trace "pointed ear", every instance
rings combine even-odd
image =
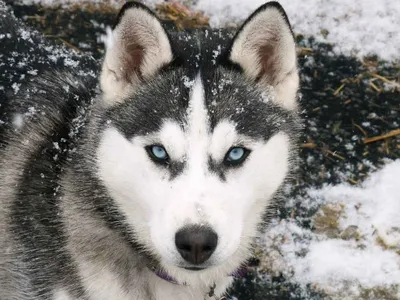
[[[144,5],[134,2],[128,2],[122,7],[113,30],[109,34],[106,43],[106,53],[103,64],[100,82],[103,93],[103,98],[107,104],[112,104],[120,101],[142,81],[149,78],[154,75],[165,65],[172,61],[173,57],[172,51],[169,39],[158,18]]]
[[[243,70],[246,76],[260,84],[262,88],[268,89],[272,86],[275,92],[275,101],[280,105],[288,109],[295,109],[297,105],[296,95],[299,83],[296,54],[295,43],[292,31],[286,15],[281,5],[276,2],[269,2],[262,6],[252,14],[239,30],[234,39],[230,51],[230,60],[240,66]]]

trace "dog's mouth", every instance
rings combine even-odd
[[[168,273],[165,269],[158,267],[154,266],[149,268],[154,274],[158,276],[158,277],[175,284],[178,284],[178,282],[175,278],[168,274]],[[195,272],[205,270],[208,268],[206,267],[186,266],[178,266],[179,268],[184,269],[189,271],[193,271]],[[183,283],[183,285],[186,285],[186,283]]]
[[[205,267],[201,268],[203,267],[182,267],[183,269],[193,271],[201,271],[206,269]]]

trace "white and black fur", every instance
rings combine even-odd
[[[75,68],[62,68],[44,73],[8,104],[6,113],[11,124],[3,128],[0,159],[0,300],[71,300],[215,299],[222,296],[233,280],[233,275],[249,259],[254,240],[263,229],[269,216],[275,214],[279,190],[293,170],[300,122],[297,103],[298,75],[294,37],[284,11],[276,1],[265,4],[252,14],[235,35],[219,30],[208,30],[179,33],[167,32],[154,14],[142,4],[132,2],[124,5],[108,40],[106,53],[99,78],[101,91],[97,92],[95,79],[83,79]],[[240,161],[229,161],[228,152],[234,147],[240,147],[246,152]],[[168,154],[168,159],[161,161],[153,155],[153,145],[163,147]]]

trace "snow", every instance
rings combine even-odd
[[[400,187],[399,183],[400,173],[400,159],[388,163],[383,169],[374,173],[360,186],[351,186],[347,184],[341,184],[334,186],[327,186],[321,189],[310,189],[306,197],[298,200],[304,206],[312,207],[316,205],[321,207],[313,218],[315,230],[300,228],[297,220],[273,220],[273,226],[267,232],[260,243],[266,256],[261,265],[271,274],[284,274],[292,281],[303,286],[311,284],[336,299],[342,299],[344,291],[348,300],[359,296],[362,290],[378,287],[383,288],[394,288],[395,297],[400,297]],[[321,227],[321,222],[318,217],[329,218],[325,228]],[[337,226],[332,226],[337,220]]]
[[[395,253],[390,251],[386,251],[375,245],[371,245],[364,250],[359,251],[355,242],[351,242],[335,239],[316,242],[310,245],[309,252],[304,258],[298,260],[294,266],[295,278],[297,282],[305,284],[310,283],[317,283],[319,286],[332,289],[339,287],[342,289],[345,284],[357,283],[365,288],[372,288],[376,286],[382,286],[400,283],[400,279],[399,256]]]
[[[115,42],[113,32],[111,28],[112,27],[108,27],[110,26],[106,27],[106,34],[100,36],[100,42],[103,42],[105,45],[106,49],[108,49],[112,48]]]
[[[12,85],[12,87],[14,90],[14,94],[17,94],[19,92],[21,84],[15,83],[15,81]]]
[[[317,41],[332,43],[336,53],[355,54],[360,57],[375,54],[386,60],[398,60],[400,55],[400,36],[399,32],[400,24],[400,1],[392,0],[373,1],[369,0],[307,0],[301,1],[279,0],[287,13],[290,21],[296,33],[315,37]],[[235,22],[242,21],[266,1],[262,0],[252,0],[248,1],[236,0],[227,1],[199,0],[195,6],[196,9],[201,10],[211,17],[211,25],[216,26],[221,26]]]
[[[360,58],[371,55],[377,55],[384,60],[399,61],[400,57],[400,0],[383,0],[379,1],[365,0],[305,0],[301,1],[285,0],[279,0],[286,11],[295,33],[315,37],[317,41],[330,43],[334,45],[334,52],[349,55],[355,55]],[[227,26],[236,26],[250,15],[253,11],[266,2],[265,0],[232,0],[228,1],[222,0],[198,0],[191,2],[192,9],[204,11],[210,18],[211,25],[215,27]],[[99,3],[107,3],[119,8],[125,1],[119,0],[110,0],[106,1],[96,0],[21,0],[24,4],[35,3],[40,3],[44,5],[65,4],[73,4],[85,2]],[[162,3],[162,0],[149,0],[144,2],[153,7],[158,3]]]
[[[374,236],[374,231],[382,239],[386,238],[387,234],[395,228],[400,229],[400,188],[399,184],[400,172],[400,159],[390,164],[380,171],[371,176],[362,186],[357,188],[344,184],[338,186],[328,187],[322,190],[314,191],[310,191],[309,195],[319,201],[339,204],[344,203],[346,208],[340,221],[340,228],[346,228],[352,225],[357,225],[363,234],[370,237]],[[400,248],[400,238],[393,242],[388,246],[395,246]],[[389,235],[392,237],[397,234],[393,233]]]
[[[14,116],[13,122],[12,122],[14,127],[18,129],[22,128],[24,122],[23,117],[21,114],[17,113]]]
[[[25,5],[37,4],[48,5],[46,6],[59,5],[71,5],[76,4],[89,3],[104,4],[104,3],[115,6],[121,6],[127,1],[121,0],[105,0],[107,1],[101,0],[83,0],[85,1],[79,0],[20,0],[19,2]]]

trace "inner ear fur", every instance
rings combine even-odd
[[[146,6],[136,2],[128,2],[122,8],[112,31],[108,34],[106,54],[104,59],[100,81],[104,101],[108,104],[122,101],[126,95],[133,91],[141,81],[145,80],[153,76],[165,65],[171,62],[173,58],[171,46],[169,38],[160,21]]]

